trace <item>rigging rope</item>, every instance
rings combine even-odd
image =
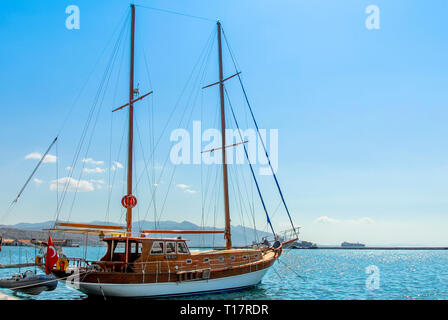
[[[103,80],[100,85],[97,94],[94,104],[94,109],[97,108],[96,114],[91,131],[85,152],[85,157],[86,159],[89,152],[94,133],[99,117],[100,113],[110,80],[119,50],[122,40],[122,36],[120,36],[117,41],[115,45],[114,49],[110,58],[109,64],[104,75]],[[87,162],[83,162],[83,165],[79,175],[74,196],[69,213],[68,220],[70,220],[74,205],[81,181],[82,176]],[[86,135],[88,130],[88,126],[86,129]],[[96,107],[98,104],[98,108]],[[93,111],[92,114],[93,117]]]
[[[116,174],[116,170],[112,170],[112,166],[117,170],[115,162],[119,162],[119,157],[124,136],[127,125],[127,121],[125,121],[123,132],[123,136],[122,136],[118,153],[114,163],[112,163],[112,139],[114,130],[113,129],[113,121],[115,113],[111,111],[110,116],[110,132],[109,155],[109,162],[108,179],[108,190],[109,190],[108,194],[106,210],[105,219],[106,222],[109,222],[110,216],[110,205],[112,192]],[[120,83],[121,73],[124,62],[125,46],[123,46],[122,54],[120,59],[121,63],[119,64],[116,84],[114,92],[113,102],[112,105],[114,105],[117,97],[118,89]],[[114,171],[112,179],[112,185],[111,182],[111,171]],[[125,43],[128,41],[128,36],[126,36]]]
[[[19,193],[16,198],[15,198],[11,204],[12,205],[16,203],[31,179],[34,175],[37,170],[41,164],[52,147],[56,142],[58,138],[57,136],[52,142],[36,166],[27,180],[24,185],[19,192]]]
[[[169,118],[164,127],[160,136],[149,157],[153,157],[156,150],[167,127],[173,116],[175,111],[178,107],[183,96],[188,86],[191,82],[195,83],[203,81],[205,74],[206,68],[214,42],[213,37],[213,31],[212,31],[204,47],[201,52],[195,65],[192,70],[182,91],[176,103],[174,108],[170,114]],[[194,106],[198,96],[198,92],[194,97],[192,91],[187,98],[187,108],[184,108],[177,127],[182,127],[182,123],[185,119],[185,116],[188,110],[188,107],[191,107],[190,114],[186,123],[189,122],[193,114]],[[163,199],[161,208],[158,214],[155,211],[155,223],[158,223],[164,211],[167,199],[173,180],[177,166],[175,166],[172,171],[167,191]],[[163,164],[161,173],[156,184],[159,185],[163,177],[167,163],[170,158],[170,153],[168,153]],[[145,220],[155,199],[155,193],[154,193],[148,206],[148,208],[143,219]],[[138,179],[136,185],[138,185],[144,174],[143,172]],[[194,78],[195,70],[199,69],[196,77]]]
[[[102,61],[103,56],[108,46],[108,45],[112,40],[122,24],[125,25],[130,16],[127,10],[126,10],[120,19],[121,22],[117,24],[116,28],[115,29],[110,37],[106,43],[106,45],[103,49],[103,50],[97,59],[87,78],[87,79],[80,89],[78,94],[74,100],[71,106],[69,111],[66,116],[59,130],[57,135],[59,136],[70,118],[72,112],[83,92],[95,70],[97,65]]]
[[[246,158],[250,167],[251,172],[262,204],[264,211],[266,215],[267,221],[269,225],[274,236],[276,235],[274,229],[270,220],[268,212],[263,198],[260,190],[259,185],[257,180],[251,163],[249,157],[247,150],[245,145],[243,143],[243,146]],[[228,100],[231,112],[240,136],[241,141],[243,141],[243,138],[241,134],[241,131],[236,118],[226,87],[224,85],[224,89]]]
[[[134,6],[152,10],[170,14],[179,15],[183,16],[207,21],[216,23],[215,22],[217,21],[208,18],[197,16],[192,15],[174,11],[152,7],[140,5],[136,5]]]
[[[77,161],[81,152],[84,141],[87,135],[88,130],[96,108],[98,101],[100,97],[103,86],[105,82],[112,63],[116,60],[114,58],[118,50],[119,44],[121,42],[122,36],[126,27],[126,22],[129,17],[129,13],[126,18],[123,22],[123,24],[117,40],[112,51],[112,54],[109,60],[105,71],[101,80],[100,86],[97,92],[92,106],[90,110],[87,118],[86,123],[83,129],[80,140],[76,149],[75,154],[70,167],[70,172],[67,181],[64,185],[62,193],[62,197],[60,201],[59,205],[55,213],[55,224],[59,220],[59,216],[61,212],[63,204],[69,188],[71,179],[72,179]]]
[[[248,107],[253,121],[255,125],[256,129],[265,153],[270,168],[282,201],[290,221],[292,228],[297,237],[297,232],[285,200],[280,186],[274,170],[271,163],[265,144],[260,133],[258,125],[253,112],[244,86],[239,72],[237,66],[237,65],[231,50],[226,36],[223,29],[223,35],[229,51],[232,60],[234,64],[235,70],[246,101]]]

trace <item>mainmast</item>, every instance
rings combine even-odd
[[[225,230],[226,248],[231,250],[232,244],[231,237],[230,222],[229,201],[228,182],[228,178],[226,156],[226,151],[225,144],[226,146],[225,127],[225,113],[224,90],[223,67],[222,55],[221,32],[221,25],[219,21],[217,22],[218,44],[219,72],[219,84],[220,94],[221,116],[221,124],[222,146],[222,153],[223,175],[224,202],[225,216]]]
[[[131,4],[131,33],[130,56],[130,76],[129,99],[129,125],[128,148],[128,152],[127,185],[127,195],[130,196],[132,195],[132,176],[133,154],[133,110],[134,88],[134,45],[135,23],[135,8],[134,4]],[[127,223],[127,232],[129,235],[132,231],[132,206],[128,206],[127,209],[126,221]]]

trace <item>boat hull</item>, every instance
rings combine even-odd
[[[56,278],[51,276],[43,275],[31,275],[24,278],[18,279],[12,279],[14,278],[6,279],[0,279],[0,287],[32,295],[37,295],[44,291],[51,291],[56,289],[58,283]]]
[[[125,298],[149,298],[184,295],[190,295],[238,290],[258,285],[269,268],[265,268],[260,270],[233,276],[203,280],[197,280],[177,282],[166,282],[152,283],[130,284],[92,283],[82,282],[79,283],[79,290],[90,296],[118,297]]]

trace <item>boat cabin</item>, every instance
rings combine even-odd
[[[116,237],[102,239],[107,243],[107,252],[100,260],[100,266],[104,268],[114,267],[118,271],[122,271],[122,267],[140,269],[137,264],[144,264],[149,262],[165,260],[173,260],[184,259],[188,256],[190,256],[190,252],[186,243],[186,239],[178,238],[161,239],[159,238],[138,238]],[[126,246],[128,246],[128,250],[126,250]]]

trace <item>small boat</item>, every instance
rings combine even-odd
[[[26,272],[22,273],[18,273],[13,275],[9,278],[4,278],[0,279],[0,288],[4,288],[32,295],[37,295],[44,291],[51,291],[57,288],[57,278],[52,275],[37,274],[31,270],[27,270]]]

